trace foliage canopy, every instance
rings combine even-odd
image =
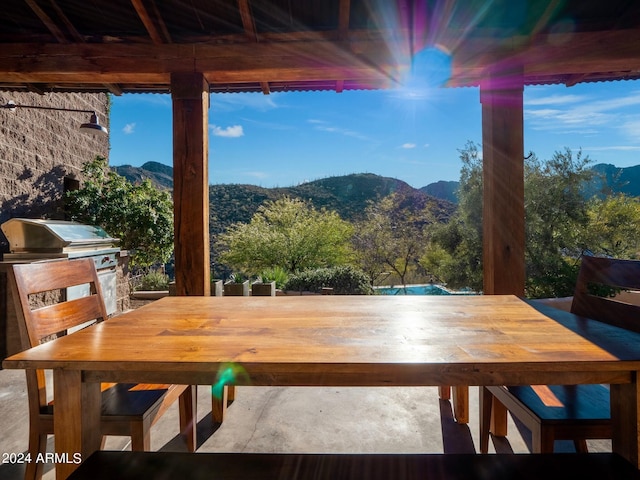
[[[221,251],[220,260],[235,269],[251,274],[256,274],[266,269],[280,267],[291,274],[306,269],[340,265],[348,262],[352,254],[349,242],[353,226],[340,218],[337,213],[324,210],[316,210],[311,204],[298,199],[284,197],[274,201],[268,201],[260,207],[248,223],[236,223],[218,237],[218,246]]]
[[[542,162],[532,153],[525,161],[525,229],[526,295],[533,298],[571,296],[573,292],[579,267],[579,257],[584,252],[621,258],[635,258],[640,250],[640,201],[620,194],[602,198],[592,191],[590,197],[586,195],[585,186],[593,185],[595,172],[589,166],[591,161],[580,152],[574,154],[569,148],[561,152],[555,152],[551,159]],[[449,223],[441,226],[434,232],[430,247],[420,261],[425,268],[434,272],[452,288],[470,287],[477,291],[482,291],[482,164],[477,145],[470,142],[459,152],[463,164],[460,181],[458,210]],[[606,188],[606,181],[600,179],[601,188]]]
[[[120,247],[129,251],[132,265],[144,267],[168,261],[173,251],[174,245],[173,216],[173,204],[168,192],[158,190],[147,180],[137,184],[129,183],[125,178],[110,170],[104,157],[97,156],[94,160],[84,165],[83,172],[85,180],[82,188],[66,193],[66,206],[71,219],[83,223],[102,226],[111,236],[120,238]]]

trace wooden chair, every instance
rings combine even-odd
[[[21,340],[21,348],[28,349],[62,335],[71,334],[80,328],[106,319],[107,315],[94,262],[90,259],[78,259],[13,265],[9,285],[13,290]],[[182,385],[103,384],[101,428],[104,446],[105,435],[131,436],[131,450],[150,450],[150,428],[175,400],[179,398],[180,430],[186,440],[189,451],[195,451],[195,387]],[[53,423],[54,408],[52,394],[47,392],[47,387],[44,370],[26,370],[29,405],[29,451],[32,459],[36,459],[39,452],[46,452],[47,434],[54,434]],[[70,300],[66,299],[66,288],[88,284],[89,290],[87,296]],[[43,462],[27,463],[26,478],[41,478]]]
[[[506,435],[506,420],[499,418],[502,413],[506,416],[505,408],[532,431],[532,452],[537,453],[553,453],[555,439],[573,440],[578,452],[587,452],[586,439],[611,438],[610,399],[608,385],[539,385],[535,386],[522,386],[482,387],[480,395],[480,448],[482,453],[487,453],[492,416],[499,419],[494,436]],[[578,315],[638,332],[640,328],[640,306],[629,302],[623,296],[638,295],[630,292],[640,290],[640,261],[625,260],[591,257],[583,257],[570,311]]]

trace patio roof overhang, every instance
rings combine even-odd
[[[451,56],[452,70],[447,86],[479,86],[483,120],[483,152],[485,175],[485,293],[523,293],[524,280],[524,220],[522,175],[523,143],[522,92],[526,84],[574,84],[582,82],[640,78],[640,2],[633,0],[316,0],[115,0],[88,3],[84,0],[4,0],[3,5],[3,27],[0,33],[0,89],[39,92],[91,91],[118,94],[129,92],[164,92],[172,94],[174,114],[174,142],[176,245],[176,284],[180,294],[208,294],[209,287],[208,176],[208,94],[214,92],[260,92],[388,88],[398,84],[417,52],[432,46]]]

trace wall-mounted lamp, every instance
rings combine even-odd
[[[107,135],[108,131],[105,127],[100,125],[97,114],[96,112],[92,110],[76,109],[57,107],[38,106],[32,105],[17,104],[11,100],[5,104],[0,106],[1,108],[9,109],[14,112],[16,108],[25,108],[46,110],[63,111],[74,112],[91,113],[90,122],[81,124],[80,129],[85,131],[87,133],[97,133]]]

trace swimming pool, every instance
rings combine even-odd
[[[455,293],[446,289],[445,287],[439,285],[429,284],[423,285],[408,285],[404,287],[379,287],[375,289],[377,294],[386,295],[451,295]]]

